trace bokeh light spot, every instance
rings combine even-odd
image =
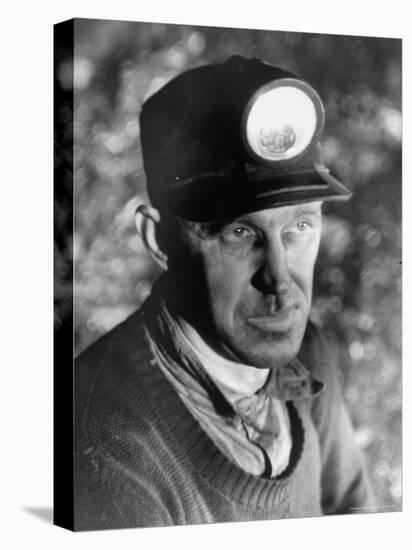
[[[74,88],[79,89],[83,89],[87,88],[94,74],[95,70],[94,64],[90,60],[86,59],[76,58],[74,61],[74,68],[73,72],[74,80]]]
[[[365,240],[367,244],[371,247],[378,247],[381,242],[381,235],[379,231],[375,229],[370,229],[366,232],[365,236]]]
[[[373,317],[370,314],[363,312],[359,314],[358,325],[360,329],[365,331],[369,331],[373,328],[374,321]]]
[[[377,462],[375,469],[375,474],[379,477],[386,477],[388,474],[390,470],[388,462],[385,460],[381,460]]]
[[[115,258],[115,259],[111,261],[111,271],[117,275],[121,275],[125,270],[125,265],[123,260],[119,258]]]
[[[190,52],[195,55],[200,55],[205,48],[206,44],[206,40],[203,34],[199,32],[195,31],[190,34],[187,41],[187,47]]]
[[[107,136],[105,140],[105,145],[106,147],[111,153],[116,155],[122,152],[124,148],[124,144],[122,139],[117,135],[114,134]]]
[[[384,106],[382,106],[380,110],[380,117],[384,127],[387,133],[396,141],[400,142],[402,138],[402,116],[400,112],[396,109]]]
[[[334,296],[330,299],[329,306],[329,310],[333,313],[338,313],[342,310],[343,306],[342,299],[338,296]]]
[[[140,127],[137,119],[133,118],[127,123],[126,128],[126,132],[130,137],[135,138],[139,136],[140,134]]]
[[[363,358],[364,352],[364,348],[363,344],[359,341],[355,341],[350,344],[349,349],[349,353],[352,359],[357,360],[359,360]]]

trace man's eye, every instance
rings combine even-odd
[[[227,240],[231,242],[237,242],[242,240],[247,239],[253,236],[252,230],[248,228],[243,226],[236,226],[231,228],[227,228],[227,230],[224,235],[226,239]]]
[[[285,237],[292,239],[296,239],[296,238],[305,236],[310,234],[310,230],[313,226],[310,221],[304,220],[298,220],[285,229],[284,233]]]
[[[310,227],[310,224],[306,221],[298,221],[296,225],[297,225],[297,229],[301,232],[304,231]]]
[[[242,237],[250,235],[250,230],[244,227],[237,227],[233,229],[233,234],[237,237],[241,238]]]

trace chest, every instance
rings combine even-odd
[[[321,463],[318,437],[310,416],[305,408],[297,406],[296,410],[301,426],[301,431],[291,435],[295,437],[302,437],[302,446],[293,446],[291,459],[295,462],[293,470],[283,477],[267,480],[243,473],[240,469],[228,467],[217,460],[215,464],[220,464],[220,470],[214,470],[213,460],[209,465],[185,460],[185,465],[173,476],[174,482],[169,488],[167,500],[173,503],[174,519],[175,524],[186,524],[243,521],[300,517],[311,517],[321,515]]]

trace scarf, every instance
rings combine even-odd
[[[313,397],[321,391],[323,385],[314,379],[297,358],[288,364],[273,371],[240,364],[223,358],[208,346],[194,328],[182,319],[173,317],[156,286],[143,308],[147,336],[156,362],[193,416],[223,454],[246,472],[265,477],[277,477],[287,468],[292,445],[289,417],[285,401],[303,397]]]

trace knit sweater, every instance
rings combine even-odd
[[[85,351],[77,360],[75,382],[76,407],[75,430],[75,463],[74,522],[75,530],[83,530],[270,519],[372,510],[373,499],[361,455],[354,442],[352,426],[341,396],[335,370],[318,330],[309,322],[299,357],[310,371],[325,384],[326,390],[313,400],[302,398],[286,402],[293,441],[289,464],[282,474],[274,478],[266,478],[246,473],[226,458],[201,428],[182,402],[156,363],[143,330],[143,314],[140,310]]]

